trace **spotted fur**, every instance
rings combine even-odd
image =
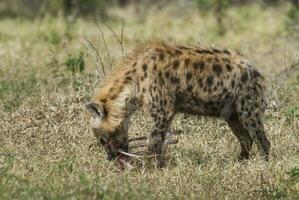
[[[240,159],[248,158],[253,141],[256,142],[262,154],[268,159],[270,143],[265,134],[263,123],[263,115],[266,105],[264,94],[265,90],[265,82],[263,77],[251,63],[242,56],[232,51],[215,48],[207,48],[199,46],[173,46],[162,43],[154,43],[138,49],[120,61],[95,94],[91,102],[101,107],[100,112],[104,113],[99,123],[92,125],[98,139],[104,136],[109,138],[113,136],[116,147],[127,142],[127,128],[120,131],[120,127],[126,126],[131,114],[137,109],[142,109],[151,115],[154,122],[154,126],[150,134],[149,151],[157,155],[160,167],[164,165],[165,139],[165,134],[169,128],[176,113],[185,113],[223,118],[228,124],[239,141],[241,146]],[[90,106],[90,110],[98,108]],[[91,117],[92,122],[97,118]],[[126,139],[117,140],[118,137]]]

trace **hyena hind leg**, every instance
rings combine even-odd
[[[240,161],[245,159],[249,159],[251,148],[252,148],[253,140],[250,136],[248,132],[243,126],[238,117],[236,113],[233,113],[230,118],[226,120],[233,133],[237,138],[239,141],[241,147],[241,151],[238,157],[239,162]]]
[[[265,133],[262,118],[259,114],[253,114],[250,116],[247,115],[245,118],[244,114],[240,119],[243,126],[248,132],[251,138],[254,140],[258,147],[260,153],[267,161],[269,160],[270,142],[267,137]]]

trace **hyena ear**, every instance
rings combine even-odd
[[[90,102],[85,105],[87,110],[94,116],[92,117],[103,118],[105,117],[105,114],[103,106],[97,103],[93,102]]]

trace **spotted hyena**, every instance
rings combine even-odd
[[[241,148],[239,159],[248,159],[253,141],[257,144],[262,155],[268,160],[270,143],[265,134],[263,122],[263,114],[266,106],[264,93],[265,89],[265,82],[263,77],[251,63],[238,53],[224,49],[212,48],[207,48],[199,46],[173,46],[162,43],[154,43],[137,49],[117,64],[92,98],[91,102],[86,105],[91,115],[90,123],[96,137],[105,146],[109,160],[118,156],[118,150],[128,151],[128,124],[131,114],[137,109],[141,108],[152,117],[154,124],[150,134],[149,145],[149,153],[156,154],[159,166],[164,166],[165,142],[165,136],[176,113],[184,113],[222,118],[226,121],[234,134],[238,138]]]

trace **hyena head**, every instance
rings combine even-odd
[[[90,125],[98,142],[99,145],[104,147],[105,150],[107,154],[107,160],[112,160],[116,158],[120,155],[119,150],[128,152],[128,124],[126,120],[121,123],[115,128],[111,128],[115,126],[109,126],[108,114],[104,107],[99,103],[91,102],[86,104],[86,107],[90,114]]]

